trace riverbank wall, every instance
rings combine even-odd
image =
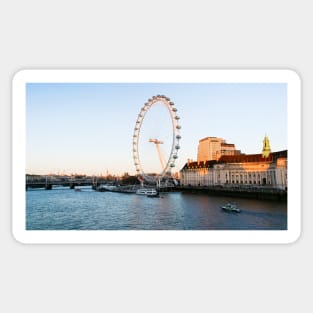
[[[209,187],[181,186],[174,189],[185,193],[202,194],[206,194],[216,196],[223,196],[234,197],[247,198],[267,200],[282,201],[287,201],[287,191],[270,188],[247,188],[233,187],[231,188],[215,186]]]

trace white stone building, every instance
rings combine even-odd
[[[187,162],[180,172],[181,182],[181,186],[213,186],[234,187],[249,188],[254,187],[271,188],[283,190],[287,190],[287,150],[271,153],[266,158],[262,154],[244,155],[223,155],[218,160],[191,162]]]

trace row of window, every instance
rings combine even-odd
[[[239,173],[233,174],[225,174],[225,178],[226,180],[230,177],[231,180],[239,180],[237,179],[244,180],[242,179],[248,180],[246,179],[252,180],[264,178],[270,179],[274,174],[273,172],[261,172],[261,174],[259,173],[253,172],[253,173],[246,174],[248,173],[242,174],[237,174]],[[191,177],[197,176],[197,177],[205,175],[203,174],[208,174],[208,172],[203,172],[198,171],[196,172],[188,173],[184,173],[180,174],[183,176],[185,175]],[[224,176],[219,173],[217,175],[218,180],[219,179]]]

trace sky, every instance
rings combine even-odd
[[[180,149],[173,173],[179,171],[189,159],[196,160],[198,143],[200,139],[210,136],[224,138],[227,143],[233,143],[242,153],[249,154],[261,153],[264,135],[269,136],[272,152],[287,149],[287,85],[279,83],[146,83],[28,83],[26,89],[26,172],[30,174],[68,174],[81,173],[89,175],[121,175],[127,172],[133,176],[136,172],[133,159],[132,147],[133,133],[138,114],[148,99],[155,95],[165,95],[173,101],[180,119],[181,131]],[[155,145],[149,142],[149,138],[155,138],[164,142],[160,147],[165,159],[169,157],[173,134],[169,113],[163,105],[155,103],[147,113],[143,121],[139,141],[139,154],[144,172],[158,172],[161,167]]]

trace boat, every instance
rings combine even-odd
[[[137,190],[136,193],[138,195],[152,196],[156,196],[158,195],[158,191],[156,189],[152,188],[141,188]]]
[[[113,185],[100,185],[99,187],[104,191],[116,191],[118,189],[117,186]]]
[[[221,209],[223,209],[225,211],[229,212],[233,212],[240,213],[241,211],[237,206],[237,205],[232,203],[228,203],[226,204],[222,206],[221,205]]]
[[[160,198],[159,192],[155,193],[157,194],[148,194],[147,197],[154,198]]]

